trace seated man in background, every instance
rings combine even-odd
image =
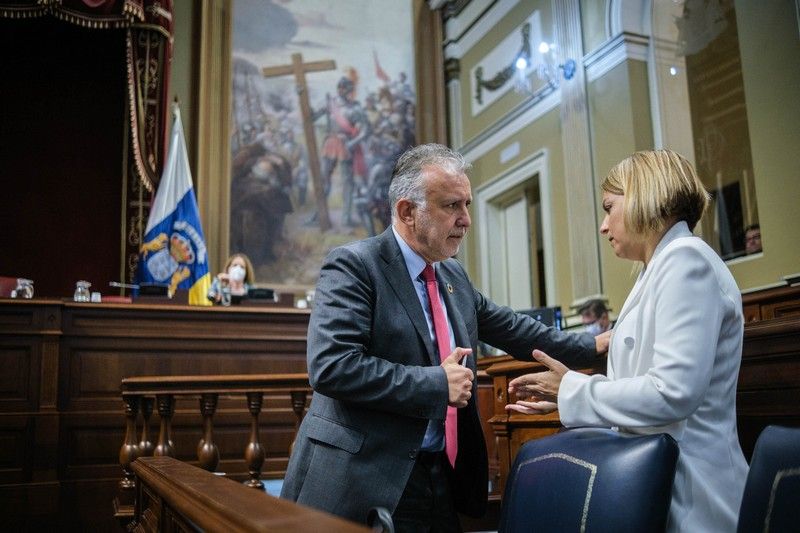
[[[603,301],[599,299],[592,299],[583,304],[578,311],[586,332],[596,336],[612,328],[612,324],[609,318],[608,310]]]
[[[745,251],[747,255],[758,253],[762,251],[761,234],[759,224],[753,224],[745,228]]]

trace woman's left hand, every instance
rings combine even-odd
[[[557,410],[557,403],[545,401],[529,402],[527,401],[519,400],[514,404],[509,404],[504,407],[508,411],[515,411],[524,414],[544,415]]]
[[[561,381],[564,374],[570,370],[560,362],[552,358],[545,353],[539,350],[534,350],[532,356],[539,362],[546,366],[549,370],[542,372],[532,373],[523,375],[512,380],[509,384],[508,390],[510,394],[515,393],[519,396],[529,396],[538,402],[556,402]]]

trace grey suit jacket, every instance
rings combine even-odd
[[[448,400],[448,386],[421,307],[391,227],[380,235],[335,249],[327,257],[321,270],[308,332],[308,374],[314,393],[309,411],[300,426],[280,496],[363,523],[370,507],[382,506],[393,512],[402,494],[424,436],[429,419],[444,419]],[[471,347],[476,354],[479,339],[523,360],[531,360],[532,349],[539,348],[569,364],[588,362],[595,358],[595,339],[588,335],[567,334],[545,326],[531,318],[496,305],[475,290],[458,260],[441,261],[437,275],[448,312],[458,347]],[[459,451],[454,472],[448,472],[458,510],[474,517],[484,514],[487,497],[487,456],[476,404],[477,381],[467,407],[458,410]],[[468,366],[475,372],[475,357],[468,357]]]

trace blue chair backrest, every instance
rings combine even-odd
[[[755,446],[746,483],[739,517],[738,532],[800,532],[800,428],[792,428],[776,426],[767,426],[759,436]]]
[[[624,436],[612,430],[596,428],[578,428],[528,442],[521,447],[509,474],[503,497],[499,531],[508,532],[637,531],[663,531],[666,524],[679,449],[675,440],[670,435]]]

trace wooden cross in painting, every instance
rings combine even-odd
[[[310,168],[318,211],[317,216],[321,231],[326,231],[331,228],[331,224],[325,194],[322,183],[319,160],[313,122],[312,110],[309,101],[305,73],[310,72],[333,70],[337,67],[334,60],[319,61],[303,63],[302,54],[295,52],[292,56],[292,64],[272,67],[263,68],[262,73],[266,78],[293,74],[295,76],[296,88],[299,98]]]

